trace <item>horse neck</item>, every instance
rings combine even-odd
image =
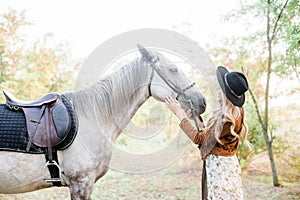
[[[116,132],[118,136],[121,131],[125,127],[141,105],[146,101],[149,96],[147,88],[151,71],[150,67],[142,64],[141,59],[137,59],[129,64],[124,66],[116,72],[106,76],[90,87],[77,92],[66,94],[73,103],[75,109],[79,116],[84,117],[90,120],[94,120],[103,129]]]

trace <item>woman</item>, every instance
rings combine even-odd
[[[186,117],[179,103],[171,97],[167,97],[165,101],[168,108],[175,113],[180,120],[180,127],[195,144],[198,144],[200,149],[202,158],[204,162],[202,177],[202,199],[226,199],[231,200],[235,199],[239,200],[243,199],[242,183],[241,176],[241,171],[236,154],[241,136],[244,136],[244,141],[246,141],[247,131],[247,127],[244,121],[244,112],[243,105],[245,101],[245,93],[248,89],[248,85],[246,77],[242,73],[236,72],[229,72],[225,67],[218,67],[217,72],[217,78],[219,83],[218,96],[218,105],[208,120],[205,128],[202,132],[198,132],[191,124]],[[190,110],[187,114],[190,115]]]

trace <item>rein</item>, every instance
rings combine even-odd
[[[182,89],[170,80],[165,78],[159,70],[151,63],[150,65],[152,68],[152,70],[150,78],[148,85],[148,90],[149,96],[152,96],[151,89],[151,84],[154,76],[154,72],[156,72],[161,78],[173,91],[177,93],[176,100],[178,100],[180,96],[185,94],[186,91],[194,86],[195,84],[194,82],[190,85],[183,89]],[[191,99],[187,99],[190,105],[190,108],[188,109],[191,109],[193,119],[198,132],[202,132],[202,130],[198,125],[196,118],[197,114],[196,116],[195,110],[192,103]],[[203,120],[201,116],[199,116],[199,119],[202,123],[203,121]]]

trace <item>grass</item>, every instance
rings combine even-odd
[[[186,200],[195,200],[201,198],[201,191],[200,184],[202,163],[200,160],[199,150],[195,147],[191,147],[191,150],[185,154],[173,164],[159,171],[146,174],[130,174],[111,170],[101,179],[95,184],[92,198],[96,200]],[[278,167],[278,174],[281,187],[272,187],[272,176],[268,156],[264,153],[258,156],[243,170],[243,180],[245,200],[300,200],[300,168],[299,150],[300,144],[300,137],[299,133],[300,127],[299,122],[300,118],[297,112],[299,107],[293,111],[293,120],[286,120],[287,118],[291,119],[291,113],[286,113],[282,108],[276,111],[274,116],[278,116],[277,121],[285,126],[279,129],[277,136],[281,136],[291,148],[283,152],[280,156],[276,156],[276,163]],[[62,200],[66,200],[70,198],[68,188],[50,188],[29,193],[9,195],[5,194],[0,194],[0,200],[28,200],[33,199]]]
[[[172,200],[195,200],[201,198],[200,177],[201,179],[201,163],[199,160],[199,153],[198,149],[193,149],[188,155],[186,154],[174,164],[162,170],[146,174],[129,174],[117,171],[110,170],[102,179],[95,184],[92,198],[98,200]],[[254,200],[293,200],[300,199],[300,181],[292,182],[282,182],[282,187],[272,187],[272,179],[270,171],[264,169],[266,164],[267,162],[262,155],[259,162],[253,162],[247,169],[243,171],[243,179],[245,199]],[[50,188],[42,190],[23,194],[9,195],[0,195],[0,200],[26,200],[30,199],[65,200],[69,199],[69,193],[67,188]],[[261,171],[260,168],[265,170]]]

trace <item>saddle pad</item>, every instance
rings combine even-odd
[[[11,151],[38,154],[46,153],[46,148],[41,148],[33,144],[31,146],[30,150],[27,152],[26,149],[29,139],[28,132],[27,134],[26,120],[23,111],[16,111],[8,109],[5,104],[0,104],[0,151]],[[69,100],[67,100],[65,96],[61,95],[62,101],[68,110],[71,120],[71,127],[70,131],[62,143],[53,148],[57,150],[62,150],[70,146],[74,140],[76,136],[78,127],[78,123],[76,114]]]

